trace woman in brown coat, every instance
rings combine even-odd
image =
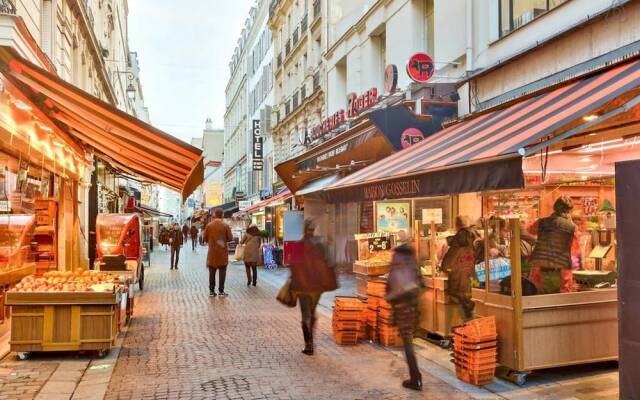
[[[309,355],[314,355],[313,332],[316,319],[315,312],[320,297],[323,292],[335,290],[337,286],[335,271],[328,265],[325,248],[315,235],[315,226],[311,220],[305,220],[303,241],[304,245],[303,255],[300,260],[293,262],[291,269],[291,282],[290,289],[299,300],[302,319],[302,328],[305,345],[303,353]]]
[[[261,233],[256,224],[251,224],[245,234],[240,244],[244,245],[244,253],[243,257],[247,276],[247,286],[251,285],[256,286],[257,282],[257,266],[260,262]]]

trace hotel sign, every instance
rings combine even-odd
[[[252,143],[252,167],[253,171],[263,171],[263,140],[261,132],[260,120],[252,120],[252,134],[253,138]]]

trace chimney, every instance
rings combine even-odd
[[[212,120],[210,117],[206,119],[205,124],[205,130],[211,130],[213,129],[212,124]]]

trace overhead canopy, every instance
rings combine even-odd
[[[524,181],[521,165],[521,157],[556,142],[560,138],[579,133],[600,122],[602,118],[627,112],[638,103],[640,80],[640,61],[636,60],[570,83],[541,94],[536,94],[508,105],[469,118],[446,128],[427,139],[350,175],[327,188],[325,193],[328,198],[337,201],[377,200],[422,195],[439,195],[497,189],[507,189],[523,187]]]
[[[281,204],[288,199],[292,197],[292,193],[288,188],[280,193],[270,198],[260,201],[245,209],[242,211],[252,212],[260,209],[267,206],[273,206]]]
[[[201,150],[171,136],[64,81],[55,75],[22,58],[12,48],[0,46],[0,64],[3,74],[26,94],[52,119],[64,127],[72,136],[94,149],[97,156],[108,162],[121,171],[138,176],[149,181],[163,184],[181,192],[184,201],[203,181],[204,168]]]
[[[135,211],[139,212],[145,216],[154,217],[158,217],[173,218],[173,214],[166,213],[154,208],[145,206],[144,205],[140,205],[135,207]]]

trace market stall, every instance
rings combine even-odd
[[[456,305],[466,318],[477,316],[495,316],[498,330],[499,363],[509,368],[518,383],[524,382],[527,373],[537,369],[613,360],[618,357],[617,253],[616,204],[614,189],[616,163],[640,159],[638,136],[640,104],[640,60],[634,59],[621,62],[568,81],[472,114],[440,131],[431,138],[350,175],[325,189],[325,199],[334,202],[370,201],[396,201],[419,196],[453,196],[456,222],[448,227],[458,238],[437,253],[432,274],[437,278],[447,275],[449,288],[436,282],[444,296],[454,295]],[[453,263],[446,261],[453,242],[462,250]],[[572,206],[555,206],[559,199]]]

